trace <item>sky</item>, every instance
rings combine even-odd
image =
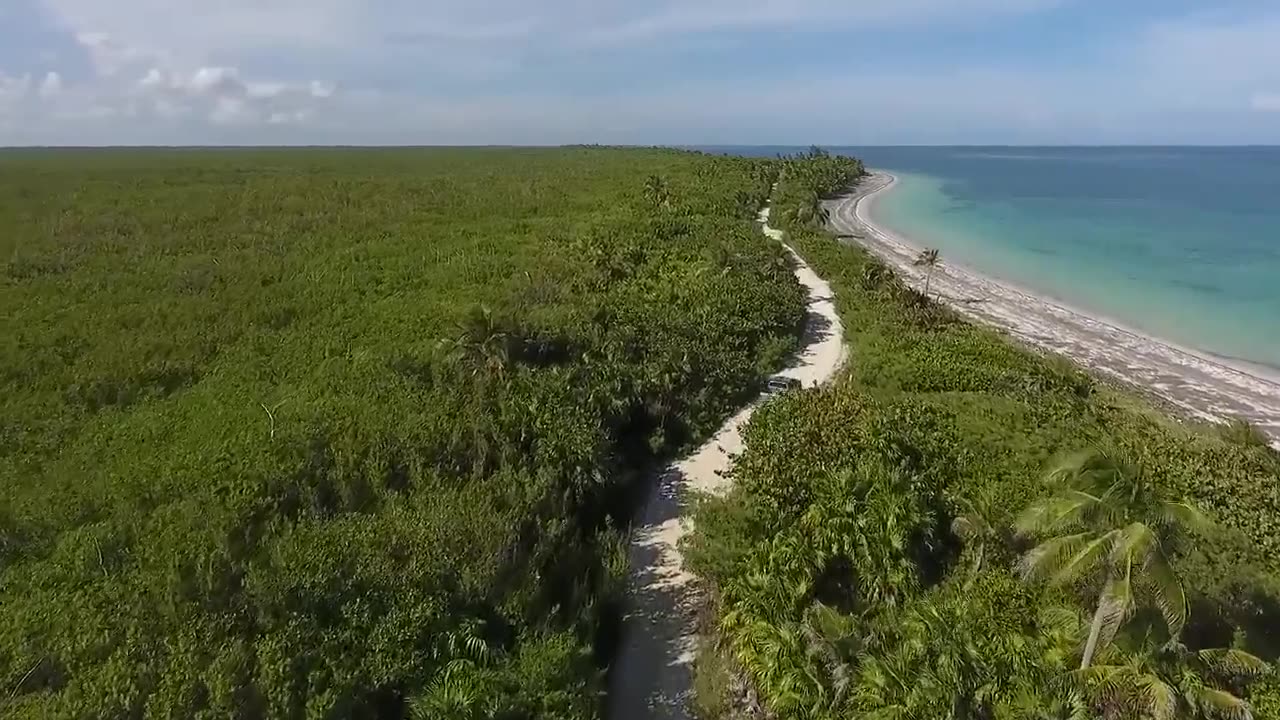
[[[1273,0],[536,0],[0,0],[0,145],[351,144],[1280,144],[1280,2]]]

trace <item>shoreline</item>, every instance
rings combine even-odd
[[[1091,370],[1150,393],[1198,421],[1219,422],[1239,417],[1252,423],[1280,448],[1280,375],[1242,361],[1232,361],[1143,333],[1122,323],[959,264],[951,263],[944,256],[933,274],[930,293],[967,318],[1002,329],[1027,344],[1065,356]],[[857,242],[891,266],[909,285],[923,286],[925,271],[911,264],[923,246],[876,222],[870,213],[877,198],[893,189],[898,179],[890,173],[875,171],[847,195],[830,202],[831,225],[837,232],[856,236],[841,242]]]

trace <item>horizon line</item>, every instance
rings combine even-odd
[[[0,145],[0,151],[25,150],[101,150],[124,149],[429,149],[545,149],[590,147],[651,149],[660,148],[690,150],[748,148],[932,148],[1091,149],[1126,149],[1137,148],[1160,149],[1265,149],[1280,148],[1280,144],[1256,143],[1230,144],[1226,143],[1178,144],[1076,144],[1064,143],[1050,144],[932,143],[881,143],[875,144],[806,142],[802,143],[559,143],[537,144],[485,143],[461,144],[360,144],[356,143],[278,144],[114,144],[92,145]]]

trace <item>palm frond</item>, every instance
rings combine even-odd
[[[1248,702],[1226,691],[1205,687],[1194,692],[1191,699],[1197,710],[1206,717],[1224,720],[1253,720],[1252,708]]]
[[[1189,615],[1189,605],[1183,586],[1161,549],[1156,545],[1142,564],[1142,583],[1150,592],[1168,627],[1170,637],[1176,639],[1180,635]]]
[[[1099,647],[1106,647],[1113,641],[1119,629],[1132,614],[1136,605],[1131,575],[1126,574],[1113,577],[1108,583],[1101,598],[1098,613],[1102,620],[1098,643]]]
[[[1137,701],[1135,704],[1143,708],[1151,720],[1174,720],[1178,712],[1179,700],[1179,695],[1176,689],[1154,674],[1142,674],[1134,677],[1134,689]]]
[[[1158,550],[1159,541],[1154,532],[1145,524],[1138,522],[1133,522],[1115,532],[1115,540],[1110,559],[1113,568],[1124,568],[1141,567],[1145,565],[1152,553]]]
[[[1213,522],[1207,515],[1197,508],[1185,502],[1166,502],[1160,503],[1155,520],[1161,527],[1174,528],[1204,535],[1210,532],[1214,526]]]
[[[1212,672],[1234,678],[1253,679],[1267,673],[1270,669],[1270,665],[1265,661],[1245,651],[1234,649],[1210,649],[1202,650],[1196,653],[1198,659],[1206,665]]]
[[[1088,540],[1072,548],[1070,554],[1063,557],[1061,563],[1054,571],[1051,577],[1051,582],[1060,585],[1069,584],[1097,570],[1111,553],[1114,544],[1118,535],[1114,531]]]
[[[1051,539],[1039,544],[1026,553],[1018,562],[1017,570],[1026,580],[1037,581],[1056,576],[1067,559],[1077,553],[1081,547],[1090,541],[1090,533],[1080,533]]]

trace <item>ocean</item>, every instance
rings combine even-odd
[[[900,184],[877,199],[870,212],[874,221],[920,244],[939,248],[942,258],[1143,332],[1212,355],[1280,369],[1280,148],[1136,147],[1132,148],[830,147],[829,151],[861,157],[870,167],[895,173]],[[785,147],[701,148],[706,150],[767,156],[806,149]]]

